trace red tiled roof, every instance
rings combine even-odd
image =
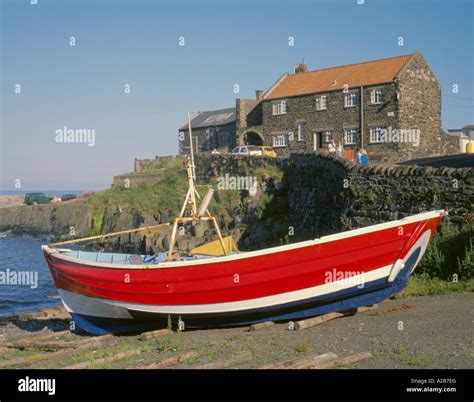
[[[349,88],[379,84],[392,82],[399,72],[413,55],[412,54],[402,56],[353,64],[294,74],[284,76],[266,95],[264,99],[275,99],[284,97],[323,92],[341,89],[347,84]]]

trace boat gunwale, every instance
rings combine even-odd
[[[230,255],[209,258],[184,261],[166,262],[154,264],[114,264],[103,262],[98,262],[90,261],[68,256],[47,245],[42,245],[42,250],[46,255],[50,255],[58,259],[85,266],[93,268],[106,269],[148,270],[176,268],[180,268],[197,265],[204,265],[220,263],[239,260],[298,249],[352,237],[390,228],[444,216],[447,212],[444,210],[431,211],[423,212],[400,219],[338,233],[296,243],[272,247],[261,250],[257,250]]]

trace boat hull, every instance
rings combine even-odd
[[[190,262],[159,264],[155,266],[109,266],[65,257],[51,249],[45,248],[44,252],[62,300],[78,326],[91,333],[98,334],[124,332],[166,326],[170,316],[172,320],[180,319],[187,329],[194,328],[250,324],[268,320],[289,321],[336,311],[342,311],[376,303],[400,291],[407,283],[409,276],[421,259],[444,211],[416,215],[406,219],[347,232],[307,242],[233,256]]]

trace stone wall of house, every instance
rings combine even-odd
[[[204,152],[209,152],[215,149],[226,152],[232,150],[235,146],[237,140],[236,123],[231,123],[229,124],[216,126],[195,128],[192,129],[193,139],[195,143],[193,148],[195,153]],[[178,132],[179,154],[181,155],[189,153],[189,133],[187,129],[183,129]]]
[[[380,155],[382,160],[398,160],[397,152],[398,144],[389,143],[379,144],[371,144],[369,130],[371,126],[377,125],[397,127],[396,108],[396,89],[394,84],[387,85],[367,87],[363,88],[363,95],[361,99],[361,88],[350,89],[351,93],[356,91],[358,99],[356,106],[350,107],[344,107],[344,90],[331,91],[322,95],[327,95],[327,108],[323,110],[316,110],[315,98],[314,94],[298,96],[287,98],[287,113],[282,115],[272,115],[272,101],[263,101],[263,130],[266,143],[271,145],[273,134],[282,133],[289,134],[288,147],[276,148],[280,154],[298,151],[310,151],[327,148],[328,142],[326,131],[331,131],[335,140],[343,144],[345,149],[355,149],[356,146],[360,146],[360,139],[352,146],[344,143],[344,129],[354,128],[359,131],[359,139],[362,132],[363,138],[363,145],[371,155]],[[376,88],[384,88],[385,99],[382,104],[371,104],[371,91]],[[304,137],[300,138],[298,130],[299,123],[304,123]],[[361,100],[363,104],[364,117],[362,130],[361,129]]]
[[[261,100],[245,99],[238,98],[240,99],[236,99],[236,120],[237,128],[245,128],[261,124],[262,120],[261,111]]]
[[[371,86],[363,88],[363,141],[361,145],[365,148],[371,157],[386,162],[392,161],[397,162],[401,160],[399,154],[400,144],[391,142],[379,143],[375,143],[371,141],[370,128],[376,126],[381,126],[387,129],[391,127],[395,128],[398,127],[398,121],[397,112],[398,108],[397,95],[397,89],[394,83],[380,86]],[[371,95],[372,91],[380,88],[384,88],[384,102],[379,104],[371,104]]]
[[[245,145],[246,135],[250,132],[257,134],[263,141],[262,122],[262,104],[261,100],[245,99],[240,99],[236,99],[236,116],[237,138],[237,145]]]
[[[419,157],[453,154],[458,152],[457,145],[441,128],[441,86],[424,58],[420,53],[416,53],[401,72],[397,80],[397,90],[399,94],[398,107],[398,129],[420,129],[420,143],[417,147],[410,144],[400,144],[399,150],[400,160],[407,160]]]

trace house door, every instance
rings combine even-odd
[[[314,132],[313,135],[313,150],[315,151],[319,150],[323,148],[323,132]]]

